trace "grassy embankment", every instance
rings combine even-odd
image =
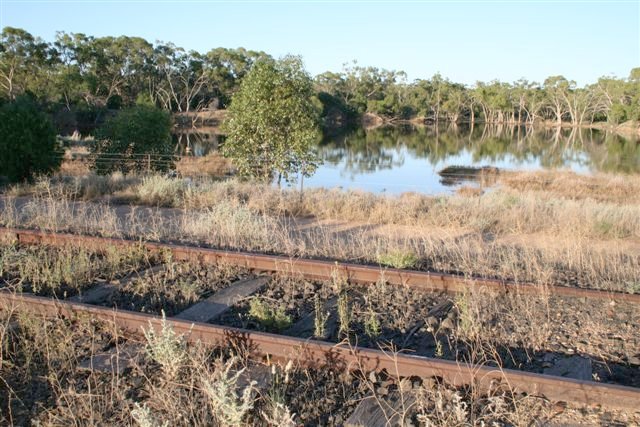
[[[113,235],[125,235],[160,240],[177,240],[245,250],[270,252],[454,272],[472,276],[498,277],[540,283],[551,283],[639,292],[638,273],[640,269],[640,178],[600,175],[589,178],[563,172],[501,175],[499,188],[478,196],[455,195],[436,197],[407,194],[398,197],[332,190],[306,190],[302,199],[296,190],[281,190],[256,183],[195,181],[158,177],[91,176],[41,182],[32,187],[16,189],[8,194],[31,194],[35,197],[24,207],[12,209],[10,200],[1,217],[2,224]],[[163,210],[144,211],[129,209],[126,217],[112,205],[103,204],[106,196],[111,201],[178,208],[169,214]],[[99,203],[77,204],[73,200],[103,200]]]

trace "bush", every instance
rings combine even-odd
[[[409,252],[395,251],[378,255],[378,262],[382,265],[400,269],[404,269],[411,268],[415,267],[418,263],[418,259],[415,254]]]
[[[300,172],[307,176],[313,173],[320,160],[314,151],[313,146],[320,138],[319,125],[319,112],[313,100],[313,84],[299,57],[288,56],[280,60],[263,59],[256,62],[243,80],[230,105],[224,125],[227,136],[221,152],[232,160],[241,175],[268,180],[276,175],[288,180]]]
[[[171,119],[167,112],[151,106],[140,105],[132,108],[120,111],[117,115],[107,120],[104,125],[99,128],[96,134],[97,143],[94,149],[97,154],[95,165],[96,173],[105,174],[117,171],[125,173],[133,171],[166,171],[174,167],[171,139]]]
[[[61,155],[55,152],[58,148],[56,141],[56,136],[54,128],[48,116],[39,110],[36,104],[29,98],[23,97],[0,106],[0,159],[0,175],[4,175],[10,182],[31,181],[35,175],[49,173],[59,167],[61,162]]]

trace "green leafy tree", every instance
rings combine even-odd
[[[14,101],[0,106],[0,166],[0,175],[6,176],[10,182],[29,181],[37,174],[50,173],[60,165],[61,157],[57,151],[55,131],[47,115],[41,112],[33,101],[26,97],[19,97]]]
[[[133,171],[164,171],[173,168],[171,136],[171,120],[168,112],[146,105],[139,105],[134,107],[120,111],[117,115],[107,120],[103,126],[99,128],[96,137],[97,142],[95,148],[96,155],[95,167],[96,171],[101,174],[108,173],[118,170],[127,173]]]
[[[236,166],[242,175],[261,178],[267,180],[276,174],[288,180],[293,175],[300,172],[307,176],[314,172],[319,160],[313,149],[313,144],[320,138],[319,125],[319,112],[313,100],[314,92],[312,82],[299,57],[288,56],[280,60],[259,59],[244,79],[238,91],[233,97],[224,126],[228,136],[222,148],[223,154],[233,159]]]
[[[5,27],[0,34],[0,92],[12,99],[28,90],[41,97],[48,92],[46,81],[46,74],[55,60],[52,56],[53,51],[48,44],[24,30],[10,27]]]
[[[233,94],[238,88],[241,81],[248,72],[255,61],[261,58],[270,58],[266,53],[253,51],[242,48],[235,49],[217,48],[209,51],[205,56],[204,60],[206,65],[207,79],[207,91],[211,101],[216,97],[218,106],[225,107],[228,105]]]

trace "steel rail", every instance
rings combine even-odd
[[[529,283],[519,283],[503,280],[475,278],[469,278],[458,275],[372,266],[272,255],[214,249],[191,246],[111,238],[0,227],[0,241],[14,241],[26,244],[75,245],[101,250],[108,246],[127,247],[142,245],[151,252],[169,251],[174,259],[182,261],[192,261],[215,264],[221,261],[234,265],[256,270],[289,274],[298,274],[310,279],[329,280],[337,273],[355,283],[375,283],[381,279],[391,284],[402,285],[425,291],[442,291],[450,293],[461,293],[476,288],[483,288],[499,292],[538,295],[542,293],[563,297],[599,299],[640,304],[640,294],[633,294],[602,290],[550,285],[537,285]]]
[[[360,370],[365,372],[386,370],[393,378],[417,376],[425,378],[436,377],[454,386],[471,384],[483,391],[502,389],[512,392],[544,397],[553,401],[569,402],[582,405],[600,405],[607,408],[637,410],[640,402],[640,389],[630,387],[577,380],[512,370],[502,370],[490,367],[382,351],[322,342],[209,324],[166,318],[166,322],[175,332],[184,336],[185,340],[192,343],[199,342],[216,346],[235,345],[247,350],[254,357],[267,357],[281,361],[293,361],[305,366],[321,368],[327,366],[337,369]],[[142,328],[160,330],[163,319],[159,316],[84,304],[31,295],[0,292],[0,309],[13,310],[20,309],[48,316],[64,316],[70,318],[86,316],[114,324],[122,329],[140,333]]]

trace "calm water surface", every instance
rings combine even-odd
[[[511,170],[565,169],[581,173],[603,172],[622,173],[640,173],[640,141],[596,130],[580,129],[537,129],[522,127],[490,126],[390,127],[369,130],[359,129],[341,135],[325,137],[316,147],[324,162],[313,176],[304,180],[304,188],[317,187],[356,189],[378,192],[399,193],[412,191],[430,194],[448,193],[463,185],[476,185],[471,182],[449,184],[437,173],[447,166],[490,166]],[[202,155],[217,148],[221,138],[211,135],[191,136],[192,153]]]

